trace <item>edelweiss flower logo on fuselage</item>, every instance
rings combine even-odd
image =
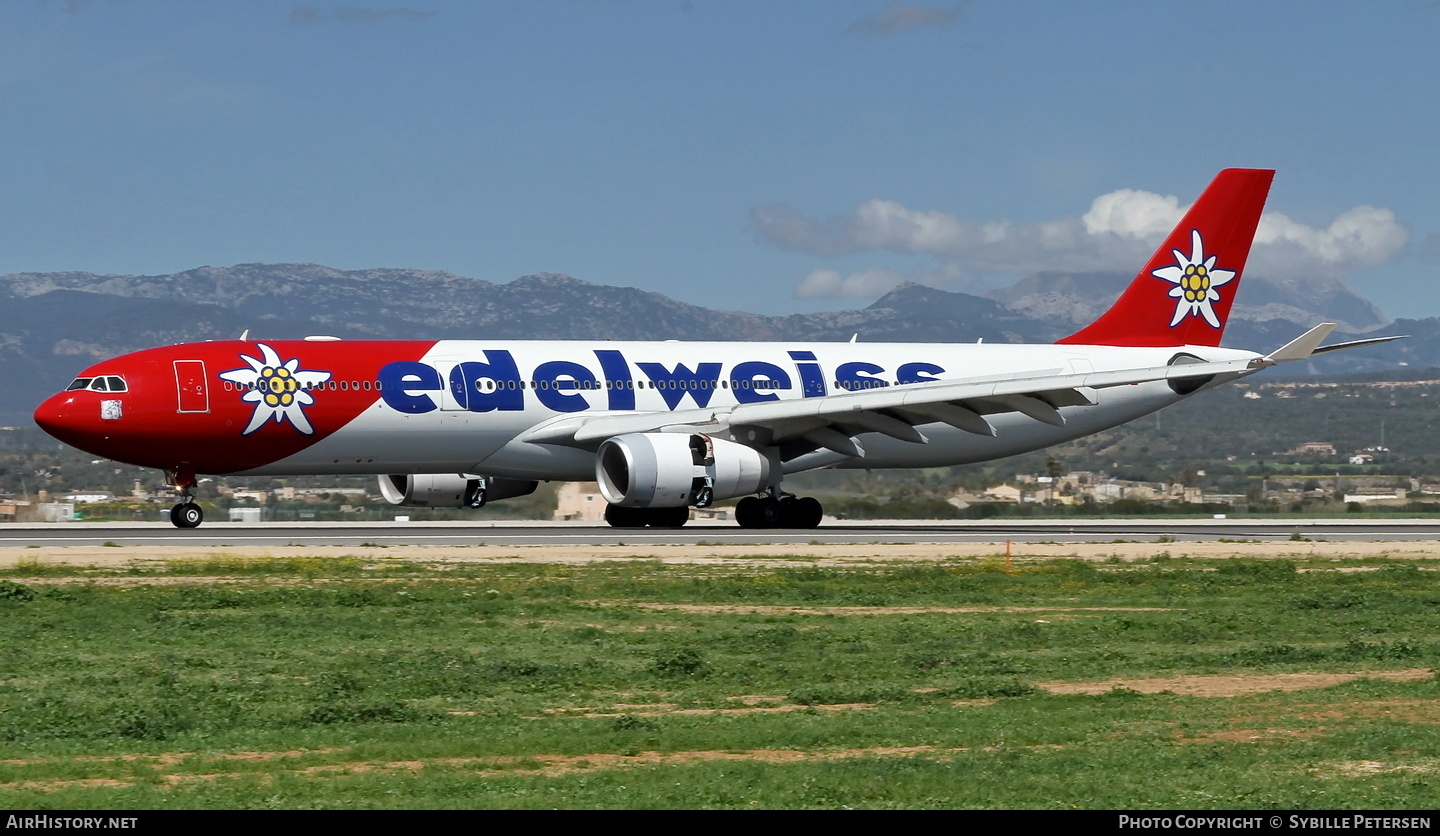
[[[303,434],[312,434],[314,430],[302,409],[316,402],[308,390],[331,379],[329,371],[300,370],[298,358],[282,362],[278,354],[268,345],[257,343],[262,355],[261,359],[242,354],[240,358],[248,364],[247,368],[230,370],[220,373],[219,378],[246,387],[243,402],[255,404],[255,410],[249,423],[242,434],[251,434],[272,419],[277,423],[288,421]]]
[[[1187,315],[1202,316],[1213,328],[1220,328],[1221,324],[1212,306],[1213,302],[1220,300],[1221,296],[1214,288],[1226,284],[1236,277],[1235,271],[1215,268],[1216,256],[1205,257],[1201,233],[1196,228],[1192,232],[1192,252],[1188,257],[1179,250],[1171,250],[1177,263],[1152,271],[1153,276],[1163,279],[1176,285],[1167,294],[1178,301],[1170,327],[1177,326]]]

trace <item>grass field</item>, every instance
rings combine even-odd
[[[1440,621],[1439,559],[1197,560],[1169,555],[1157,544],[1155,556],[1135,562],[1027,561],[1008,575],[998,561],[974,558],[829,569],[799,557],[763,568],[619,560],[581,565],[425,563],[379,557],[250,559],[221,556],[96,569],[35,560],[0,571],[0,793],[10,808],[1286,808],[1434,808],[1440,805],[1440,690],[1434,678]]]

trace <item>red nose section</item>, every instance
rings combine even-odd
[[[52,436],[68,444],[84,449],[84,441],[93,435],[99,423],[98,407],[92,398],[83,398],[83,393],[71,392],[61,392],[44,401],[34,412],[34,420],[39,427]]]

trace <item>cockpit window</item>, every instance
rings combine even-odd
[[[67,387],[66,391],[86,390],[102,392],[124,392],[128,390],[127,384],[122,377],[112,375],[92,378],[87,377],[77,378]]]

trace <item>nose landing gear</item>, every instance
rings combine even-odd
[[[177,528],[188,529],[196,528],[203,522],[204,514],[200,506],[193,501],[193,491],[196,484],[195,474],[187,468],[181,467],[174,470],[166,470],[167,483],[176,487],[181,499],[170,511],[170,520]]]
[[[173,506],[170,512],[170,520],[176,527],[185,529],[198,527],[203,520],[203,512],[200,506],[187,498],[186,500]]]

